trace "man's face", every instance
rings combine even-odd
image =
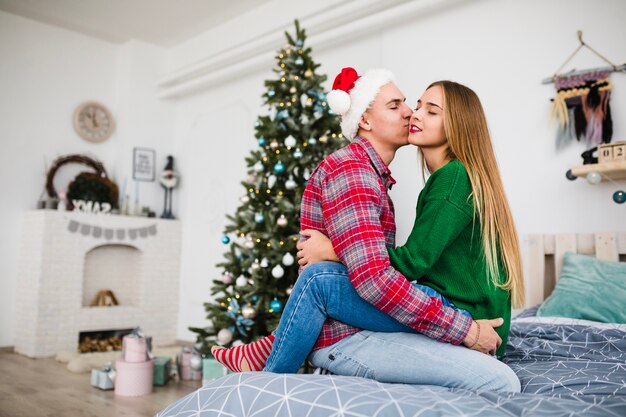
[[[400,147],[408,144],[408,133],[409,121],[412,111],[409,106],[405,103],[405,97],[394,83],[388,83],[381,88],[375,100],[368,110],[364,113],[360,126],[364,130],[369,132],[368,136],[375,140]]]

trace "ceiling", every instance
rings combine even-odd
[[[195,36],[265,3],[270,0],[232,0],[228,1],[218,0],[0,0],[0,10],[81,33],[93,37],[116,43],[123,43],[131,39],[139,40],[164,47],[169,47]]]

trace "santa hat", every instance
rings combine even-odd
[[[357,74],[356,70],[350,67],[345,67],[335,78],[332,89],[327,95],[327,101],[331,110],[335,113],[341,116],[341,127],[344,136],[351,140],[356,136],[359,128],[359,123],[363,114],[375,99],[381,87],[393,81],[394,77],[390,71],[382,69],[377,69],[371,70],[360,76]]]

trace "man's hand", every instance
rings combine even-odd
[[[296,246],[298,250],[297,255],[299,265],[303,267],[320,261],[334,261],[338,262],[339,260],[334,250],[330,239],[317,230],[308,229],[300,232],[300,235],[306,238],[306,240],[300,240]]]
[[[469,331],[462,344],[471,349],[476,350],[489,355],[494,355],[498,347],[502,344],[502,340],[499,335],[495,332],[494,328],[501,326],[504,322],[502,318],[496,318],[498,319],[484,320],[479,320],[473,321]]]

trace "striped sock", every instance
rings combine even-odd
[[[266,362],[271,352],[275,337],[273,335],[269,335],[255,342],[226,349],[226,348],[218,346],[212,346],[211,352],[217,361],[228,369],[233,372],[260,371],[264,368]]]

